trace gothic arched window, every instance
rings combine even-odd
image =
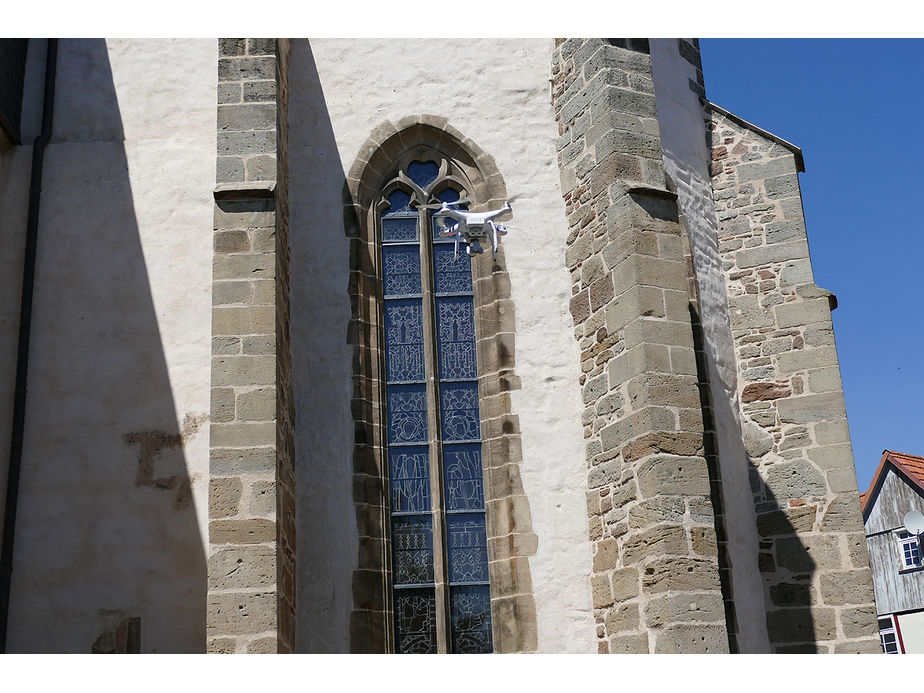
[[[384,407],[391,551],[390,592],[395,652],[492,652],[491,606],[486,533],[474,305],[471,260],[463,251],[456,258],[454,242],[441,236],[442,224],[430,207],[443,201],[454,202],[468,194],[462,176],[446,159],[409,161],[384,187],[378,201],[377,232],[381,271],[382,329],[385,356]]]

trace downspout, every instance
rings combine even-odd
[[[38,228],[44,153],[52,131],[57,55],[57,39],[49,38],[47,44],[42,123],[41,134],[33,141],[33,146],[21,298],[14,401],[2,541],[0,548],[0,653],[6,653],[6,647],[11,586],[14,538],[24,434],[27,381]]]

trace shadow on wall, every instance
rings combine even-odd
[[[747,613],[735,609],[735,599],[728,570],[735,570],[735,565],[729,566],[728,550],[723,546],[728,540],[724,517],[716,523],[723,597],[725,601],[731,652],[738,652],[737,634],[741,629],[740,618],[765,618],[765,623],[751,623],[751,632],[766,630],[771,653],[816,653],[818,635],[830,640],[836,636],[836,632],[817,633],[812,612],[812,584],[816,563],[799,537],[792,521],[800,522],[800,530],[811,529],[816,510],[815,506],[798,499],[790,500],[784,508],[759,473],[750,455],[755,452],[761,454],[769,451],[773,441],[767,433],[765,438],[746,438],[747,455],[741,461],[746,464],[757,517],[758,548],[757,563],[762,580],[764,609],[757,613]],[[708,393],[708,384],[704,385],[705,359],[698,317],[691,307],[702,393]],[[711,417],[721,417],[726,421],[735,421],[740,414],[732,411],[731,402],[723,398],[718,404],[709,397],[706,401],[719,409]],[[716,446],[711,435],[706,435],[706,454],[712,481],[719,478],[716,460]],[[713,503],[717,510],[725,506],[724,499],[715,497],[724,493],[721,483],[713,484]],[[706,429],[715,431],[714,425],[706,421]],[[830,629],[836,628],[832,621]]]
[[[299,542],[297,561],[297,652],[337,653],[350,652],[350,619],[354,607],[353,584],[359,548],[357,511],[354,502],[354,426],[351,408],[354,353],[347,340],[352,311],[349,298],[350,266],[350,240],[344,235],[343,194],[346,179],[312,50],[307,39],[293,40],[289,76],[289,231],[291,259],[291,335],[296,426],[297,523],[299,536],[321,539]],[[380,571],[372,578],[381,582]]]
[[[207,415],[187,412],[180,428],[172,394],[136,216],[121,119],[105,40],[64,40],[60,42],[54,132],[46,154],[40,221],[23,466],[11,598],[9,652],[202,652],[205,642],[206,565],[184,449],[196,436],[208,436]]]

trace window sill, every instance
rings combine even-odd
[[[919,572],[924,571],[924,566],[919,566],[917,567],[905,568],[899,570],[899,574],[902,575],[906,574]]]

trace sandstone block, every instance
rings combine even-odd
[[[793,218],[767,224],[765,228],[765,236],[767,244],[773,244],[795,239],[806,238],[806,232],[804,224],[801,218]]]
[[[276,524],[274,520],[260,519],[249,519],[247,520],[213,520],[209,526],[209,539],[211,544],[251,544],[274,541],[276,537]]]
[[[212,386],[251,385],[274,384],[276,375],[276,364],[274,356],[217,356],[212,358]]]
[[[249,509],[252,514],[257,515],[266,516],[273,515],[276,511],[276,481],[259,480],[251,484]]]
[[[827,480],[830,490],[835,493],[853,493],[857,492],[857,483],[855,471],[849,467],[834,469],[827,472]]]
[[[207,630],[209,635],[229,635],[259,633],[276,630],[276,594],[272,592],[259,592],[257,593],[225,594],[209,594],[207,608]]]
[[[781,372],[788,374],[803,370],[818,369],[823,369],[822,373],[829,373],[833,370],[837,375],[838,371],[836,350],[833,346],[797,350],[780,354],[777,359]],[[778,309],[784,306],[777,306]],[[839,376],[837,379],[839,384]]]
[[[632,566],[624,569],[613,571],[611,578],[612,596],[615,601],[621,602],[638,597],[640,588],[638,570]]]
[[[776,606],[785,607],[813,606],[818,603],[816,591],[814,587],[808,583],[789,583],[785,582],[769,586],[769,590],[772,603]]]
[[[625,635],[615,636],[609,639],[609,652],[613,654],[645,654],[649,653],[648,640],[648,635],[643,633],[632,635]]]
[[[839,613],[841,624],[846,638],[864,638],[875,636],[878,630],[876,609],[874,605],[860,607],[841,609]]]
[[[276,583],[276,556],[274,547],[257,545],[222,549],[208,558],[208,583],[210,589],[246,589],[253,588],[268,589]]]
[[[242,421],[263,421],[274,420],[276,415],[276,392],[274,387],[268,387],[242,393],[237,396],[237,405],[238,419]]]
[[[844,642],[835,644],[834,653],[868,654],[882,654],[882,647],[879,637],[872,638],[850,642]]]
[[[831,445],[850,441],[848,425],[846,419],[845,420],[818,422],[814,426],[815,439],[819,445]]]
[[[666,554],[688,554],[686,533],[683,527],[678,525],[658,525],[652,528],[627,537],[623,546],[623,563],[627,565],[635,565],[647,557]]]
[[[607,613],[605,620],[606,632],[609,634],[616,633],[620,631],[633,631],[638,629],[640,621],[639,609],[637,602],[628,602],[619,604],[610,609]]]
[[[725,654],[729,652],[727,631],[724,624],[715,626],[707,625],[683,625],[669,626],[657,634],[655,653],[672,653],[703,654],[710,653]]]
[[[275,277],[275,253],[248,253],[228,255],[223,254],[215,255],[213,262],[213,280],[225,280],[249,278],[258,279],[269,279]]]
[[[231,306],[214,306],[212,313],[212,335],[235,335],[266,334],[275,333],[275,306],[249,306],[245,307]]]
[[[665,313],[663,291],[657,287],[645,286],[633,286],[619,295],[610,302],[606,309],[606,326],[609,334],[616,334],[624,327],[640,316],[657,318],[664,317]]]
[[[822,574],[820,580],[821,595],[827,605],[859,604],[865,604],[872,603],[873,599],[872,577],[870,570],[855,570]]]
[[[277,639],[274,637],[266,637],[248,643],[247,648],[247,653],[252,654],[273,654],[277,653]]]
[[[813,609],[803,608],[791,608],[772,611],[767,614],[768,633],[772,643],[793,643],[832,640],[837,637],[835,610],[831,609],[817,608]]]
[[[724,621],[725,613],[721,594],[710,593],[700,594],[680,594],[660,597],[651,599],[645,609],[645,623],[647,627],[657,628],[677,622],[689,622],[693,621],[710,622]]]
[[[803,460],[798,460],[793,462],[773,464],[767,472],[765,482],[778,501],[781,502],[785,499],[796,498],[804,498],[812,496],[824,496],[827,491],[827,486],[824,478],[815,466]]]
[[[268,446],[275,444],[276,428],[275,422],[265,422],[261,423],[229,423],[213,424],[210,429],[210,442],[213,447],[235,447]]]
[[[207,653],[214,654],[234,654],[236,651],[236,641],[232,638],[210,638],[207,643]]]
[[[229,422],[235,418],[235,405],[234,390],[231,388],[211,388],[211,403],[210,420],[214,423]]]
[[[242,485],[240,479],[231,477],[225,478],[218,477],[210,479],[209,488],[209,518],[225,518],[237,514],[241,497]]]
[[[757,518],[757,525],[758,533],[762,536],[779,536],[810,531],[814,527],[817,505],[803,505],[802,506],[792,507],[760,514]]]
[[[670,455],[654,455],[642,462],[636,473],[638,488],[643,498],[652,498],[659,495],[671,495],[708,496],[710,492],[707,464],[702,457],[682,457]]]
[[[670,410],[662,407],[647,407],[641,411],[634,413],[600,430],[600,436],[604,451],[617,447],[621,447],[631,440],[653,430],[674,430],[674,415]]]
[[[276,463],[276,449],[272,446],[267,447],[247,448],[242,449],[214,448],[210,449],[210,475],[225,476],[246,473],[274,472]]]
[[[728,302],[729,316],[732,330],[745,330],[771,326],[773,322],[773,316],[760,305],[757,297],[752,295],[744,295],[740,296],[728,296]]]
[[[780,304],[774,308],[777,323],[780,328],[803,326],[817,322],[825,323],[831,320],[831,312],[829,300],[825,297],[805,301]]]
[[[594,608],[600,608],[612,605],[614,602],[610,589],[610,584],[606,575],[593,575],[591,578],[592,596]]]
[[[793,156],[790,152],[789,156],[772,160],[740,164],[736,170],[738,177],[739,184],[754,180],[758,180],[770,178],[775,178],[786,175],[794,176],[797,174]]]
[[[752,460],[758,459],[773,449],[774,442],[773,437],[762,428],[750,421],[745,420],[742,425],[743,440],[746,452]]]
[[[841,567],[842,561],[839,544],[837,536],[807,536],[782,537],[775,540],[776,562],[779,567],[785,568],[795,573],[809,573],[816,569],[820,570]]]
[[[663,496],[639,503],[629,509],[629,515],[628,524],[630,529],[639,529],[663,522],[668,522],[680,524],[685,513],[685,505],[682,498],[673,496]]]
[[[616,567],[619,553],[617,540],[610,538],[595,543],[595,552],[593,558],[593,570],[596,572],[602,572],[610,570]]]
[[[792,396],[792,389],[788,383],[784,384],[769,382],[756,382],[747,384],[742,392],[741,398],[743,403],[749,403],[755,401],[769,401],[786,397]]]
[[[812,423],[823,420],[843,419],[845,414],[845,406],[842,392],[821,394],[801,396],[778,400],[777,407],[780,418],[784,423]]]
[[[611,389],[618,388],[621,384],[638,375],[647,371],[660,372],[671,372],[670,348],[662,345],[643,343],[635,346],[612,358],[607,365],[607,372]]]
[[[644,568],[643,581],[643,588],[650,594],[668,591],[682,591],[713,590],[718,592],[720,588],[718,569],[716,561],[700,558],[670,556],[656,559],[648,563]]]
[[[742,269],[806,258],[809,256],[807,242],[803,240],[795,240],[769,245],[746,249],[737,252],[734,257],[737,266]]]
[[[841,444],[833,444],[818,448],[814,448],[808,451],[809,458],[820,468],[826,470],[841,468],[853,468],[854,464],[851,446],[849,441]]]
[[[660,405],[674,407],[694,408],[700,405],[700,398],[696,376],[648,372],[635,377],[628,382],[627,391],[632,408],[637,410],[647,405]]]
[[[713,527],[695,527],[690,529],[691,542],[694,553],[709,556],[717,556],[717,540],[716,533]]]

